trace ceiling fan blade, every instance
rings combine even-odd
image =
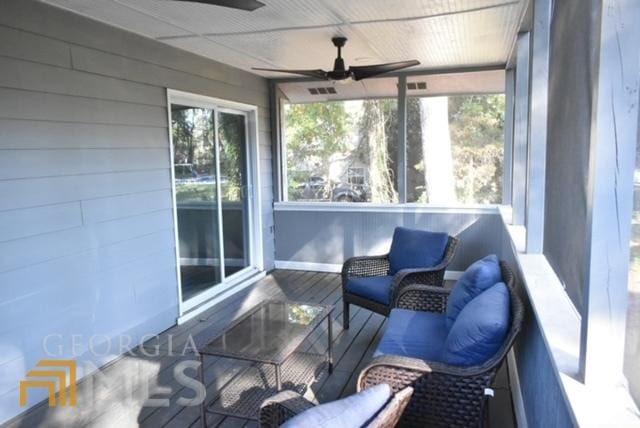
[[[408,61],[403,61],[390,63],[370,65],[360,66],[352,66],[348,69],[352,74],[354,80],[359,80],[390,72],[399,70],[420,64],[420,62],[416,60],[410,60]]]
[[[253,70],[264,71],[285,73],[296,74],[315,78],[325,80],[327,79],[327,72],[320,69],[310,70],[294,70],[276,69],[262,68],[254,67]]]
[[[237,9],[249,11],[252,11],[264,6],[266,5],[260,1],[254,0],[173,0],[176,1],[182,1],[200,3],[210,5],[219,6]]]

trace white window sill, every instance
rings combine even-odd
[[[319,211],[342,212],[370,212],[393,213],[456,213],[479,214],[498,214],[499,205],[470,205],[444,206],[428,204],[409,203],[405,204],[376,204],[372,203],[336,202],[276,202],[274,205],[274,211]]]
[[[517,257],[516,258],[529,299],[569,409],[577,426],[592,427],[610,426],[623,427],[640,425],[640,415],[624,383],[614,378],[610,384],[596,386],[586,385],[579,380],[581,321],[580,315],[569,298],[560,281],[544,255],[524,253],[526,235],[524,226],[513,226],[509,224],[511,217],[509,208],[501,206],[500,211]]]

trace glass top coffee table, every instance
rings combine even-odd
[[[217,399],[208,405],[205,397],[201,407],[201,420],[206,427],[206,411],[215,413],[257,420],[260,403],[284,388],[303,393],[309,383],[321,376],[326,365],[330,374],[333,368],[332,331],[332,306],[290,301],[269,300],[259,304],[227,327],[224,332],[211,340],[205,339],[196,340],[201,363],[199,372],[200,381],[204,383],[204,356],[213,356],[237,359],[253,362],[221,390]],[[325,355],[300,350],[302,344],[309,336],[324,320],[327,320],[328,345]]]

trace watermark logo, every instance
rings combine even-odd
[[[77,366],[75,360],[40,360],[35,366],[48,369],[31,370],[27,372],[27,380],[20,381],[19,398],[20,406],[27,406],[27,390],[31,388],[48,388],[48,403],[49,407],[62,406],[77,406],[76,380],[77,376]],[[59,389],[59,403],[56,399],[56,390]],[[52,381],[51,378],[57,378]]]
[[[52,334],[43,338],[42,347],[47,359],[40,360],[36,365],[36,369],[28,371],[19,388],[19,404],[23,407],[28,406],[28,391],[37,388],[48,390],[48,407],[76,407],[79,400],[84,411],[91,407],[98,406],[107,392],[115,392],[123,403],[144,403],[144,407],[169,407],[173,402],[180,406],[198,406],[205,400],[206,386],[196,378],[202,368],[195,342],[192,336],[182,337],[176,347],[170,334],[161,343],[155,335],[143,338],[144,345],[132,346],[133,338],[126,335],[111,337],[100,335],[89,336]],[[95,365],[111,361],[117,357],[121,357],[122,370],[103,371]],[[173,379],[168,387],[158,380],[172,375]],[[166,368],[163,363],[171,357],[179,357]],[[81,378],[84,386],[78,390],[76,383]]]

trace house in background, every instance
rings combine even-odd
[[[173,414],[128,407],[114,396],[96,402],[112,410],[46,410],[46,389],[30,390],[27,406],[20,405],[20,382],[43,358],[75,359],[79,366],[78,379],[89,379],[98,368],[120,366],[124,354],[170,329],[184,333],[203,329],[201,322],[222,312],[220,326],[246,311],[247,294],[264,280],[284,295],[303,288],[303,271],[323,272],[334,280],[348,256],[385,253],[396,225],[457,235],[461,243],[446,278],[453,282],[472,262],[493,252],[513,268],[527,312],[522,332],[508,358],[504,400],[518,426],[640,426],[640,401],[639,170],[640,4],[634,0],[462,0],[451,2],[424,0],[263,0],[266,5],[252,12],[183,1],[133,0],[0,0],[0,423],[9,426],[42,426],[130,424],[188,426],[198,420],[187,411]],[[287,108],[356,100],[377,107],[366,126],[367,153],[377,161],[343,152],[360,161],[338,166],[334,177],[304,169],[308,177],[296,176],[289,157],[293,146],[302,165],[310,165],[323,153],[331,167],[334,140],[325,138],[313,150],[288,135]],[[330,41],[336,34],[349,39],[342,53],[348,66],[418,59],[419,66],[344,84],[252,68],[307,69],[330,68],[336,53]],[[422,137],[425,106],[436,97],[461,98],[474,101],[456,104],[456,114],[447,116],[451,137],[450,168],[429,150]],[[328,196],[296,199],[291,190],[339,181],[348,197]],[[347,386],[381,324],[348,345],[363,348],[350,370],[335,371]],[[321,114],[305,130],[335,135],[340,116]],[[277,280],[280,270],[301,271],[286,288]],[[436,194],[453,182],[456,200]],[[358,198],[348,192],[367,187]],[[161,358],[174,361],[163,347]]]

